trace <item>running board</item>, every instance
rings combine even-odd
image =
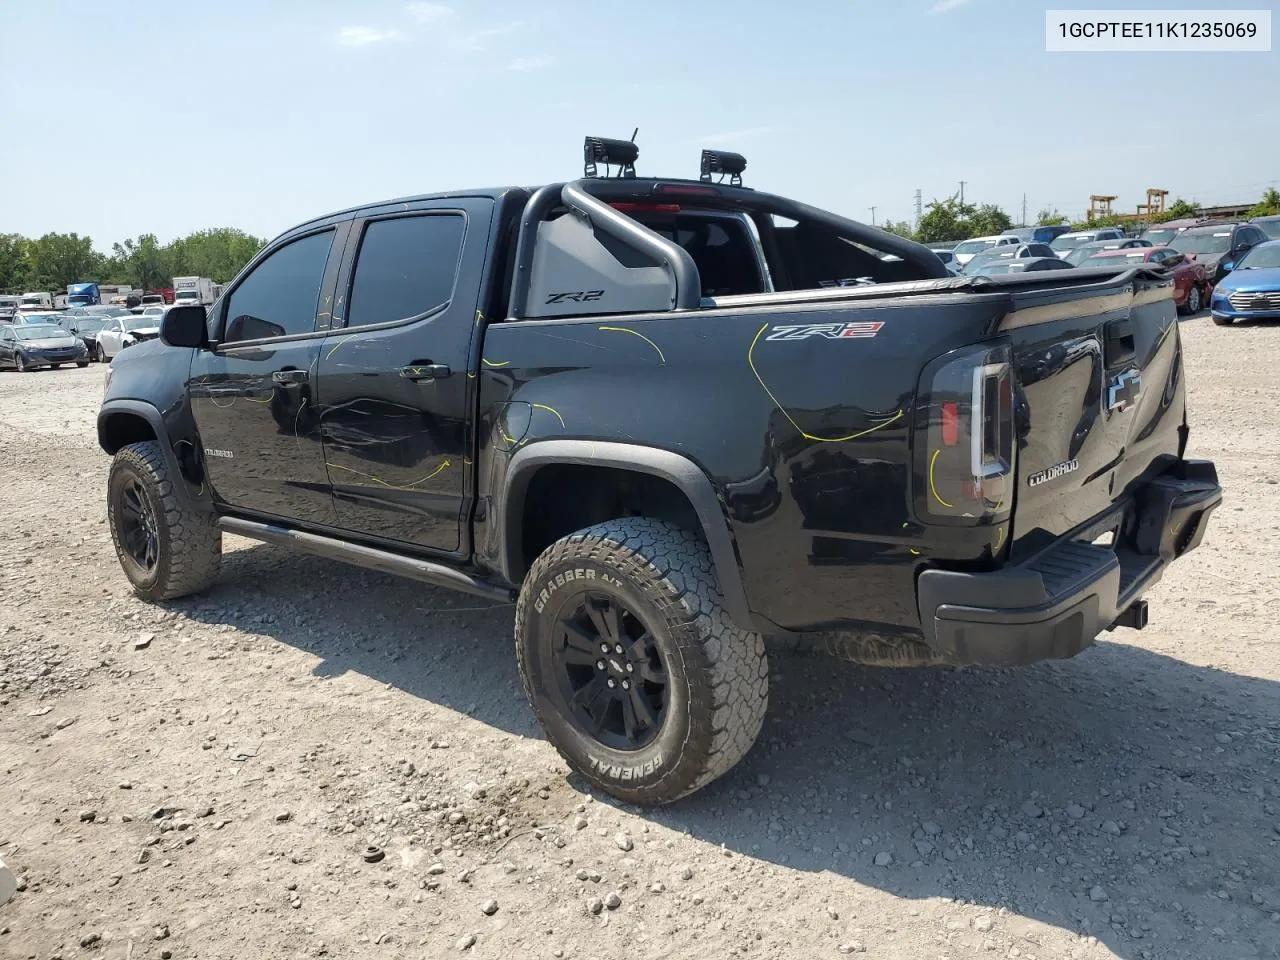
[[[333,538],[270,524],[225,516],[218,519],[218,526],[225,532],[315,555],[439,586],[467,592],[502,602],[511,602],[515,597],[515,591],[477,579],[443,565]]]

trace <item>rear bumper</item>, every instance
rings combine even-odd
[[[956,664],[1016,665],[1074,656],[1093,643],[1102,630],[1110,629],[1146,588],[1157,582],[1168,564],[1200,545],[1210,513],[1221,503],[1222,493],[1211,461],[1180,461],[1175,467],[1143,486],[1131,500],[1104,513],[1023,564],[983,574],[929,569],[918,577],[917,595],[925,641],[936,654]],[[1104,546],[1091,542],[1109,532],[1114,534],[1112,545]]]

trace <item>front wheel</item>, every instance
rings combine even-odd
[[[218,574],[221,556],[221,533],[212,514],[192,510],[179,497],[174,485],[184,482],[181,477],[172,476],[160,445],[154,440],[125,445],[115,455],[108,478],[108,520],[118,558],[137,595],[148,601],[171,599],[200,591],[213,583]]]
[[[537,558],[525,579],[517,605],[515,635],[517,655],[525,691],[548,738],[570,765],[598,789],[627,802],[648,805],[669,803],[696,791],[730,770],[746,754],[761,729],[767,705],[767,664],[762,635],[737,628],[725,610],[708,548],[698,536],[662,521],[635,517],[603,522],[560,539]]]
[[[1211,315],[1211,318],[1214,324],[1220,326],[1228,326],[1232,324],[1234,318],[1228,317],[1223,317],[1215,315]]]
[[[52,370],[57,370],[61,368],[62,363],[52,363],[50,366]]]
[[[77,367],[83,369],[88,367],[89,361],[77,361],[76,364]]]
[[[103,353],[101,345],[95,342],[91,348],[91,360],[95,362],[102,362],[104,359]]]
[[[27,361],[24,355],[20,352],[15,355],[15,367],[18,373],[22,373],[29,372],[33,369]]]

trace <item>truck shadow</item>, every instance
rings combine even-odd
[[[1018,670],[899,671],[867,669],[809,654],[771,654],[771,709],[756,747],[731,774],[680,804],[642,814],[652,820],[744,856],[802,871],[829,872],[907,899],[946,898],[1002,910],[992,932],[931,930],[920,935],[948,937],[953,952],[999,950],[992,956],[1070,956],[1087,934],[1123,959],[1231,957],[1235,960],[1280,955],[1280,823],[1280,684],[1192,665],[1120,641],[1137,636],[1125,630],[1074,660]],[[315,674],[333,677],[352,670],[515,735],[541,737],[521,690],[511,647],[511,608],[405,581],[256,545],[228,554],[222,587],[201,600],[176,603],[197,620],[233,624],[263,609],[276,611],[270,621],[251,628],[320,658]],[[1059,928],[1048,933],[1027,918]]]

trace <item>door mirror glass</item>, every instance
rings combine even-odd
[[[206,325],[206,310],[199,306],[177,306],[172,308],[165,314],[160,327],[160,338],[167,344],[178,347],[202,348],[208,345],[208,333]]]

